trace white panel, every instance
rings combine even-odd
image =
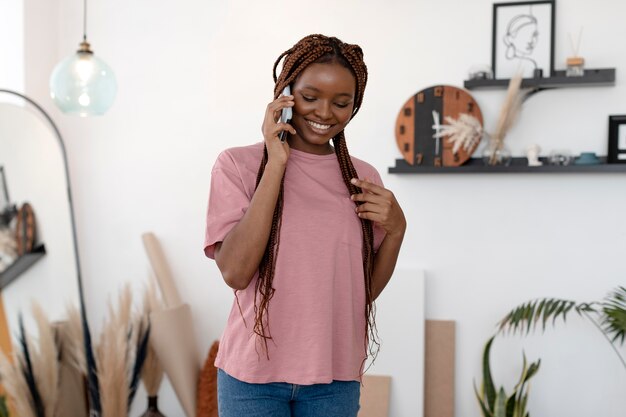
[[[392,376],[390,394],[390,404],[389,417],[419,417],[423,415],[424,371],[424,271],[415,269],[397,269],[388,285],[376,301],[377,309],[376,320],[378,331],[381,341],[381,349],[375,362],[368,371],[367,375],[387,375]]]

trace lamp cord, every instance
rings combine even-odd
[[[87,17],[87,2],[88,1],[84,0],[84,4],[83,23],[83,40],[85,43],[87,38],[86,35],[86,29],[87,23],[86,25]]]

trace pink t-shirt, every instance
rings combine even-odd
[[[329,383],[333,380],[358,380],[365,355],[365,300],[362,255],[362,234],[360,222],[342,177],[336,155],[315,155],[291,149],[284,180],[284,201],[279,249],[273,282],[275,293],[269,304],[269,329],[273,340],[268,341],[269,361],[261,341],[252,331],[254,324],[254,296],[257,274],[246,289],[237,292],[244,320],[234,299],[225,331],[222,336],[215,365],[240,380],[251,383],[285,382],[297,384]],[[213,168],[207,218],[205,255],[214,258],[214,244],[221,241],[243,216],[254,193],[256,178],[263,151],[263,143],[229,149],[220,154]],[[352,156],[353,163],[361,179],[367,178],[372,182],[383,185],[378,172],[370,165]],[[384,229],[374,225],[375,251],[384,239]]]

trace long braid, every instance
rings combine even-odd
[[[315,34],[301,39],[296,45],[281,54],[276,61],[273,68],[274,90],[274,97],[278,98],[285,86],[292,84],[302,71],[313,63],[337,62],[351,70],[356,80],[356,91],[352,118],[357,113],[361,105],[367,80],[367,69],[363,59],[363,53],[360,46],[342,43],[338,38]],[[272,338],[267,317],[269,304],[275,290],[272,285],[279,244],[280,230],[284,200],[284,174],[274,212],[269,239],[259,267],[259,275],[256,283],[254,306],[255,318],[254,333],[262,339],[266,354],[269,360],[267,344]],[[370,354],[374,359],[378,352],[379,345],[375,321],[375,305],[372,295],[372,275],[374,259],[373,227],[370,220],[360,219],[362,232],[364,281],[366,301],[365,312],[365,338],[364,342],[366,355],[364,362]],[[361,193],[361,189],[350,182],[351,178],[358,178],[346,145],[344,131],[332,139],[344,182],[350,195]],[[264,146],[263,157],[257,174],[256,187],[258,187],[268,160],[268,149]],[[277,68],[284,59],[282,70],[277,77]],[[262,298],[257,306],[257,297]]]
[[[374,246],[373,227],[371,221],[361,218],[361,223],[363,242],[362,250],[366,300],[365,317],[365,330],[366,338],[364,341],[366,352],[374,358],[376,357],[380,346],[375,321],[375,305],[372,295],[372,276],[374,261]],[[344,132],[342,130],[333,140],[343,179],[349,191],[350,195],[361,193],[362,189],[354,185],[349,181],[353,178],[358,178],[346,145]]]

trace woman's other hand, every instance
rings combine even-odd
[[[361,188],[362,193],[352,195],[351,200],[362,203],[356,207],[356,212],[358,216],[375,222],[381,226],[386,232],[388,236],[397,237],[403,237],[406,229],[406,220],[404,214],[393,193],[387,189],[366,180],[352,179],[351,182],[356,186]]]

